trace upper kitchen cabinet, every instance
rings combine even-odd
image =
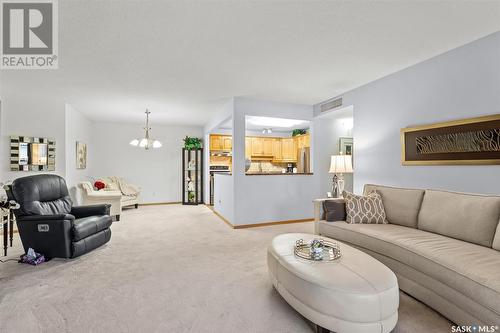
[[[257,137],[251,137],[251,156],[262,156],[264,151],[263,148],[263,141],[261,138]]]
[[[231,151],[232,149],[232,137],[228,136],[224,136],[223,138],[222,136],[223,150],[226,151]]]
[[[266,156],[273,156],[273,143],[274,139],[272,138],[261,138],[263,142],[263,155]]]
[[[272,140],[273,150],[273,156],[275,161],[280,161],[283,159],[282,150],[282,141],[280,138],[276,138]]]
[[[221,151],[230,152],[232,149],[232,138],[231,136],[221,135],[210,135],[210,150],[213,151]]]
[[[304,135],[299,135],[294,137],[297,142],[297,147],[298,149],[310,147],[310,135],[308,134],[302,134]]]
[[[222,140],[221,136],[217,135],[210,135],[210,150],[213,150],[218,151],[222,150]]]
[[[262,137],[249,137],[251,144],[250,143],[251,148],[251,152],[250,154],[246,153],[246,155],[254,156],[259,157],[265,156],[266,157],[272,157],[273,155],[273,146],[274,138]]]
[[[245,158],[247,159],[251,159],[252,153],[252,139],[250,137],[246,137],[245,140]]]
[[[293,162],[297,160],[297,141],[293,138],[285,138],[281,140],[282,146],[282,160],[288,162]]]

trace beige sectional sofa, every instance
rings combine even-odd
[[[457,324],[464,325],[500,325],[500,196],[488,196],[433,190],[407,189],[373,185],[365,185],[365,193],[376,190],[381,194],[389,224],[349,224],[343,221],[326,222],[322,209],[325,200],[315,200],[315,232],[359,248],[384,263],[395,272],[401,289],[439,312]],[[332,216],[344,216],[342,199],[326,199],[339,202],[333,205],[337,211]]]

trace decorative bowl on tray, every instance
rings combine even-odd
[[[333,242],[329,240],[318,238],[319,239],[314,239],[309,242],[307,242],[302,239],[297,240],[294,247],[294,253],[297,257],[308,260],[313,261],[321,261],[328,262],[337,260],[341,258],[340,246],[337,242]]]

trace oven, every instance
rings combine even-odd
[[[219,173],[230,173],[230,171],[229,166],[219,165],[211,165],[209,171],[210,169],[210,184],[209,188],[210,194],[210,202],[209,204],[213,206],[214,204],[214,183],[215,179],[214,174]]]

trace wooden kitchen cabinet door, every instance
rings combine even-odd
[[[273,139],[271,138],[263,138],[263,155],[266,156],[273,156]]]
[[[223,150],[226,151],[231,151],[232,149],[232,137],[228,136],[224,136],[222,140]]]
[[[304,147],[304,140],[303,136],[295,136],[294,138],[296,142],[297,148],[299,149]]]
[[[276,161],[280,161],[283,159],[282,154],[282,140],[280,139],[274,139],[273,142],[273,154],[274,158],[272,158]]]
[[[252,153],[252,139],[250,137],[246,137],[245,140],[245,158],[250,159],[251,159]]]
[[[296,161],[297,157],[297,148],[296,141],[292,138],[285,138],[287,139],[282,139],[282,150],[283,160],[286,161]]]
[[[216,150],[214,151],[222,150],[223,146],[222,140],[221,136],[217,135],[211,135],[210,138],[210,150]]]
[[[312,146],[310,144],[310,134],[306,134],[305,136],[304,134],[304,147],[308,147]]]
[[[263,154],[263,139],[258,137],[253,137],[251,138],[252,144],[252,155],[255,156],[262,156]]]

